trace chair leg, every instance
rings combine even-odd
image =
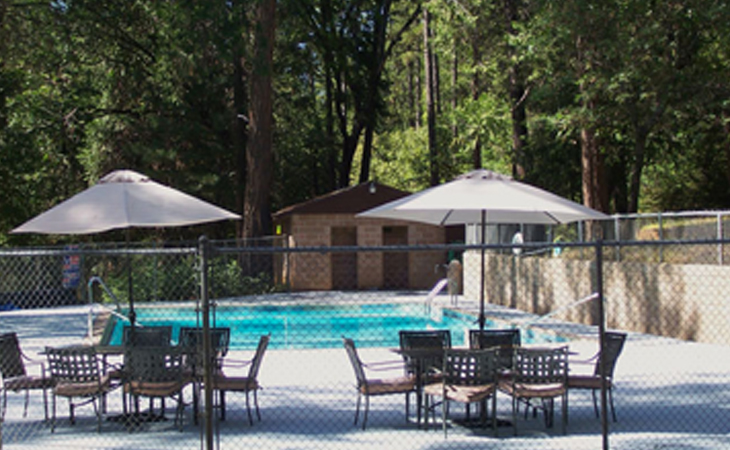
[[[261,417],[260,410],[258,402],[258,396],[257,394],[258,390],[254,390],[253,393],[254,401],[254,405],[256,410],[256,414],[258,421],[261,421]]]
[[[512,414],[513,430],[514,436],[517,436],[518,432],[517,431],[517,410],[518,402],[517,397],[513,396],[512,401]]]
[[[177,401],[177,405],[175,415],[175,422],[178,426],[179,431],[181,432],[183,431],[184,411],[184,399],[182,390],[180,390],[178,394]]]
[[[225,421],[226,409],[225,393],[224,389],[219,391],[219,395],[221,414],[221,421]]]
[[[7,395],[5,389],[2,389],[2,407],[0,410],[0,422],[4,421],[5,412],[7,408]]]
[[[52,398],[52,410],[51,429],[51,433],[55,432],[56,412],[57,398],[55,394],[56,393],[53,393]]]
[[[424,430],[428,430],[428,411],[430,411],[429,399],[432,397],[428,395],[424,395],[421,400],[423,404],[419,405],[419,409],[423,408],[423,428]]]
[[[24,413],[23,416],[24,418],[27,417],[28,408],[29,402],[29,394],[30,392],[28,388],[27,390],[26,388],[25,393]]]
[[[562,430],[563,434],[567,434],[568,411],[568,397],[567,390],[562,396],[562,415],[561,419],[562,423]]]
[[[608,388],[608,395],[612,414],[613,422],[617,422],[617,416],[616,416],[612,392],[613,390],[612,388]]]
[[[596,393],[596,389],[592,389],[591,392],[592,392],[592,396],[594,408],[594,413],[595,411],[596,418],[598,418],[600,417]]]
[[[448,410],[449,406],[449,402],[448,398],[444,396],[441,407],[442,411],[442,426],[445,440],[447,437],[447,424],[446,424],[449,411]]]
[[[246,404],[249,423],[252,427],[253,424],[253,421],[251,411],[249,396],[249,391],[246,391]]]
[[[101,404],[97,405],[97,403],[96,399],[92,399],[92,403],[94,410],[95,414],[97,417],[97,432],[101,432],[101,427],[102,415]]]
[[[406,410],[405,411],[405,415],[406,423],[408,423],[409,417],[409,409],[410,397],[410,393],[406,393],[405,396],[405,406]]]
[[[498,432],[497,409],[497,393],[496,388],[492,395],[492,426],[495,433],[495,437],[498,437]]]
[[[366,395],[365,398],[365,405],[363,418],[363,422],[362,429],[365,430],[366,428],[369,410],[369,400],[370,396]]]
[[[362,394],[358,393],[356,405],[356,409],[354,422],[353,425],[357,425],[359,416],[359,413],[361,401],[361,395]]]

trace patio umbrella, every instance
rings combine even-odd
[[[607,220],[609,216],[544,190],[515,180],[508,176],[486,170],[476,170],[462,175],[451,181],[385,204],[359,214],[358,217],[364,217],[408,220],[442,226],[460,224],[481,224],[483,244],[485,239],[485,224],[561,224],[584,220]],[[484,326],[484,248],[481,250],[481,276],[479,324],[482,330]]]
[[[73,235],[97,233],[115,229],[177,227],[233,219],[241,219],[238,215],[177,190],[163,185],[152,180],[146,176],[130,170],[116,170],[101,178],[97,184],[79,193],[12,230],[11,233],[67,234]],[[130,273],[129,301],[130,305],[130,320],[134,325],[134,308]]]

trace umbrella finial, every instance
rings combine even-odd
[[[145,182],[150,181],[149,177],[134,171],[124,169],[126,170],[117,170],[109,173],[103,177],[98,181],[98,184],[113,183],[130,183]]]
[[[512,180],[512,177],[493,171],[485,169],[477,169],[466,173],[459,176],[454,180],[465,179],[474,179],[491,180],[489,179],[498,180]]]

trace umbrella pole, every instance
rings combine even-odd
[[[136,318],[136,314],[134,309],[133,292],[132,265],[132,256],[129,252],[127,255],[128,289],[129,315],[130,325],[132,336],[134,333]],[[126,230],[126,246],[129,250],[130,236],[130,231],[128,227]],[[134,339],[131,340],[134,342]]]
[[[484,247],[486,238],[486,233],[485,229],[486,223],[486,211],[482,209],[481,214],[481,254],[480,277],[479,300],[479,314],[478,321],[480,330],[484,330],[485,326],[485,251]]]

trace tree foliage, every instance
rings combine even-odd
[[[250,114],[260,91],[256,83],[262,66],[256,52],[259,0],[237,0],[225,2],[72,0],[60,1],[0,0],[0,190],[0,244],[26,242],[32,238],[6,235],[10,229],[84,188],[112,169],[129,168],[240,213],[254,196],[260,215],[368,178],[413,191],[446,180],[474,167],[492,168],[609,212],[726,208],[730,200],[730,5],[720,0],[677,0],[662,2],[571,0],[421,0],[417,2],[386,0],[278,0],[273,55],[268,71],[272,87],[270,139],[250,141]],[[429,13],[433,100],[432,153],[428,152],[427,97],[422,14]],[[272,158],[271,180],[254,189],[253,181],[262,181],[255,168],[261,158]],[[221,225],[210,230],[214,237],[232,234],[232,227]],[[267,220],[258,220],[253,234],[267,234]],[[184,230],[167,231],[162,237],[193,237]]]

